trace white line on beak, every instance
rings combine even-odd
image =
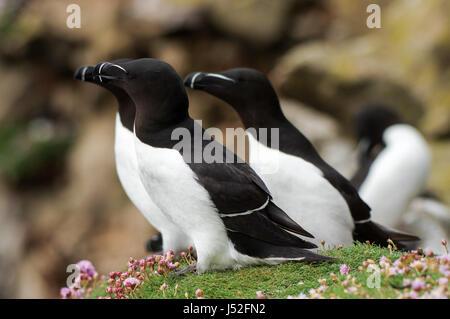
[[[81,80],[84,81],[85,81],[85,74],[87,70],[87,67],[83,67],[82,73],[81,76]]]
[[[200,76],[201,72],[198,72],[192,77],[190,85],[191,89],[194,89],[194,86],[195,80],[198,76],[199,74]]]
[[[102,77],[101,73],[102,69],[107,62],[103,62],[100,66],[99,69],[98,74],[99,72],[99,77],[101,83],[102,81]]]

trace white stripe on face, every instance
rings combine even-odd
[[[123,72],[128,73],[124,68],[116,64],[111,63],[107,63],[108,65],[114,67],[118,68],[123,71]]]
[[[99,66],[98,76],[100,80],[100,82],[103,82],[103,77],[108,79],[112,78],[110,76],[104,75],[101,74],[103,67],[106,65],[110,66],[115,67],[126,73],[128,73],[124,68],[116,64],[115,64],[108,62],[104,62]]]
[[[234,83],[236,82],[235,80],[231,78],[220,74],[212,73],[206,73],[205,75],[209,77],[213,77],[217,78]]]
[[[216,78],[234,83],[236,82],[235,80],[231,78],[220,74],[214,73],[204,73],[205,78],[206,77],[209,77]],[[201,74],[202,74],[201,72],[197,72],[192,78],[191,81],[190,86],[193,90],[196,78]]]

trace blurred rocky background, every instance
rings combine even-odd
[[[128,200],[121,188],[115,172],[113,153],[113,132],[116,103],[112,95],[98,87],[71,79],[73,72],[78,66],[119,58],[153,57],[167,61],[183,76],[193,71],[219,71],[233,67],[246,66],[256,68],[269,75],[281,97],[286,114],[315,144],[329,162],[349,177],[355,167],[355,142],[350,129],[350,116],[356,107],[366,102],[387,102],[397,108],[406,119],[424,133],[433,151],[433,167],[428,187],[449,205],[450,197],[450,2],[446,0],[338,0],[111,0],[107,1],[77,0],[0,0],[0,297],[42,298],[57,297],[59,288],[65,284],[66,266],[81,259],[90,259],[103,274],[124,266],[128,257],[145,255],[145,242],[155,231]],[[240,126],[237,115],[225,104],[201,92],[189,91],[192,117],[203,120],[204,127],[213,126],[221,128]],[[382,29],[368,29],[366,8],[371,2],[381,5]],[[81,29],[68,29],[66,8],[72,2],[81,6]],[[440,227],[448,232],[448,224],[439,222]]]

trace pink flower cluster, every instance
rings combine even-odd
[[[450,254],[440,256],[436,256],[429,248],[424,251],[413,251],[409,254],[405,254],[399,259],[403,261],[399,263],[396,261],[395,263],[399,273],[411,273],[412,279],[406,278],[402,281],[405,287],[405,291],[399,294],[399,298],[418,299],[447,299],[450,295],[449,285],[450,273],[449,264],[450,266]],[[424,257],[424,252],[427,257]]]
[[[434,252],[430,249],[420,250],[405,253],[399,258],[393,262],[387,256],[382,256],[378,263],[370,259],[363,261],[362,265],[358,267],[359,272],[367,272],[372,275],[377,271],[380,276],[379,284],[383,283],[385,287],[392,287],[397,298],[404,299],[432,298],[435,299],[447,299],[450,295],[449,285],[450,273],[450,255],[435,256]],[[346,277],[340,278],[335,273],[330,273],[331,281],[339,286],[344,288],[345,293],[354,297],[373,298],[370,294],[370,286],[365,282],[358,282],[356,277],[349,274],[350,268],[344,264],[340,266],[340,274]],[[319,288],[309,290],[309,297],[302,293],[298,296],[287,296],[291,299],[300,299],[309,298],[313,299],[338,298],[333,291],[332,287],[327,284],[327,279],[319,279]],[[398,276],[403,276],[403,287],[392,286],[389,281]]]
[[[174,262],[174,252],[170,250],[165,255],[155,255],[139,260],[130,257],[127,271],[123,272],[118,271],[110,273],[107,283],[106,291],[109,296],[105,299],[124,299],[135,298],[137,297],[136,293],[144,282],[154,276],[163,276],[165,277],[179,267],[179,262]],[[163,284],[160,289],[164,293],[167,288],[167,284]]]
[[[104,280],[104,275],[99,279],[98,273],[96,272],[95,268],[91,262],[87,260],[81,260],[76,264],[79,274],[75,278],[73,283],[69,287],[65,287],[61,288],[60,293],[62,299],[81,299],[88,298],[98,282]]]
[[[174,261],[174,252],[170,250],[163,255],[155,255],[142,259],[135,259],[130,257],[127,270],[123,272],[119,271],[110,273],[107,281],[105,276],[99,276],[92,263],[87,260],[82,260],[76,264],[79,274],[75,279],[73,284],[69,287],[64,287],[60,289],[60,294],[63,299],[77,299],[88,298],[96,287],[106,286],[105,290],[108,296],[104,297],[99,297],[99,299],[110,299],[115,298],[122,299],[137,298],[137,293],[144,282],[154,276],[163,276],[165,279],[169,273],[174,272],[181,263]],[[187,255],[185,252],[183,259],[191,263],[196,263],[191,255],[192,248],[190,246]],[[160,289],[164,294],[168,286],[164,283]]]

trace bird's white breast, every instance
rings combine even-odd
[[[250,150],[249,161],[251,166],[260,176],[267,185],[273,196],[274,202],[302,227],[314,235],[315,240],[307,239],[320,246],[321,239],[325,241],[327,245],[334,246],[341,244],[348,245],[352,244],[352,237],[353,223],[349,209],[345,201],[336,189],[324,178],[322,173],[318,168],[298,157],[287,154],[275,149],[269,148],[257,141],[252,135],[248,134]]]
[[[402,215],[405,211],[409,203],[424,187],[430,170],[431,160],[431,155],[426,142],[419,132],[411,126],[402,124],[392,126],[385,130],[383,137],[386,146],[379,154],[371,166],[366,178],[360,188],[359,194],[362,198],[372,209],[372,214],[373,220],[390,227],[397,227],[400,221]]]
[[[144,187],[161,210],[183,231],[191,238],[197,251],[198,259],[197,267],[199,272],[206,270],[227,268],[235,263],[230,253],[230,243],[223,223],[206,189],[199,184],[194,173],[184,161],[179,152],[173,149],[161,148],[156,148],[142,142],[135,136],[136,151],[140,177]]]
[[[181,249],[186,249],[189,245],[185,239],[175,239],[175,237],[183,237],[180,230],[162,212],[147,193],[143,185],[139,176],[134,141],[134,134],[122,125],[118,113],[116,117],[115,142],[115,157],[117,174],[124,190],[127,195],[136,207],[153,226],[163,233],[163,240],[167,242],[163,244],[166,249],[173,249],[177,251]],[[185,241],[182,243],[176,243],[181,240]]]

